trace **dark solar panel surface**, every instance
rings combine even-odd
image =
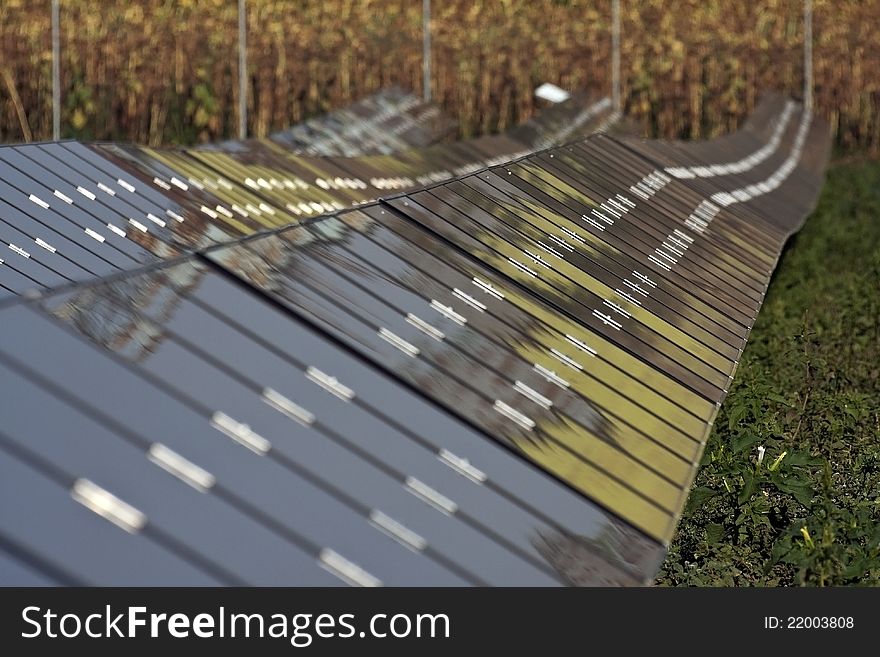
[[[239,142],[190,151],[66,143],[0,148],[0,211],[3,422],[0,431],[0,482],[16,494],[0,496],[0,582],[29,584],[553,585],[638,584],[650,581],[671,538],[712,423],[727,390],[783,245],[814,206],[828,154],[827,127],[777,96],[766,101],[739,134],[702,144],[646,142],[624,134],[576,138],[609,117],[604,106],[555,108],[544,131],[576,140],[518,158],[511,148],[535,149],[540,129],[395,154],[329,158],[291,154],[272,140]]]

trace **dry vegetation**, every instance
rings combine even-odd
[[[63,124],[66,135],[98,139],[124,139],[153,144],[213,139],[232,134],[236,123],[236,2],[225,0],[62,0]],[[801,0],[640,0],[623,0],[623,62],[627,110],[651,133],[667,136],[701,137],[732,129],[754,105],[759,90],[775,87],[798,95],[801,85]],[[610,1],[604,0],[434,0],[434,96],[461,123],[463,135],[496,130],[524,120],[535,110],[530,90],[546,79],[570,88],[608,90]],[[251,132],[259,135],[346,103],[390,83],[421,89],[421,2],[414,0],[249,0],[249,95]],[[880,150],[880,0],[815,0],[817,105],[831,123],[840,146]],[[49,137],[51,122],[49,0],[1,0],[0,5],[0,142]]]

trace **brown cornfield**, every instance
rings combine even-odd
[[[62,0],[62,126],[66,137],[127,140],[155,145],[216,139],[233,135],[237,121],[237,0]],[[761,90],[775,88],[799,97],[802,86],[802,0],[623,0],[622,55],[626,111],[651,134],[669,137],[704,137],[730,130],[752,109]],[[531,90],[543,80],[568,88],[608,92],[610,72],[610,0],[433,0],[433,91],[435,100],[460,121],[462,136],[503,129],[528,118],[536,109]],[[417,0],[249,0],[249,130],[258,136],[344,104],[391,83],[421,91],[421,2]],[[814,0],[816,107],[829,120],[840,147],[880,150],[880,0]],[[1,0],[0,5],[0,142],[48,138],[51,134],[51,49],[49,0]]]

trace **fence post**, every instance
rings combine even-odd
[[[812,0],[804,0],[804,88],[803,92],[805,109],[809,111],[813,110],[813,21]]]
[[[239,0],[238,3],[239,18],[238,23],[238,41],[239,57],[238,66],[239,88],[239,122],[238,131],[239,139],[245,139],[247,135],[247,41],[246,0]]]
[[[60,121],[61,109],[60,104],[61,100],[60,83],[60,0],[52,0],[51,12],[52,34],[52,100],[53,122],[53,140],[56,141],[60,140]]]
[[[621,108],[620,54],[620,0],[612,0],[612,105],[615,112],[620,112]]]
[[[423,95],[425,102],[430,102],[432,97],[431,88],[431,38],[430,25],[431,5],[430,0],[423,0]]]

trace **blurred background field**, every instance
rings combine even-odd
[[[237,2],[231,0],[62,0],[62,122],[64,137],[129,140],[153,145],[213,140],[234,135],[237,123]],[[799,96],[802,83],[802,0],[623,0],[622,5],[622,45],[624,108],[652,136],[699,138],[730,131],[752,110],[762,89],[774,88]],[[606,0],[433,0],[433,98],[459,120],[462,137],[500,130],[527,119],[536,109],[531,90],[543,81],[606,94],[610,86],[610,3]],[[257,137],[350,102],[392,83],[421,92],[421,1],[412,0],[249,0],[249,132]],[[829,120],[840,148],[880,151],[880,0],[814,0],[816,108]],[[1,0],[0,5],[0,142],[51,137],[51,48],[49,0]]]

